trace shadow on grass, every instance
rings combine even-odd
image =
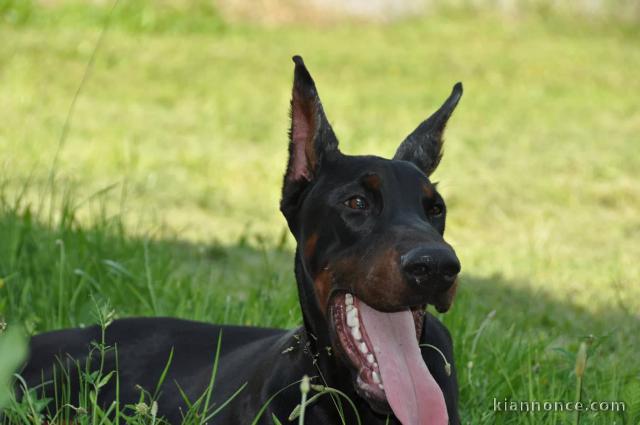
[[[119,316],[173,316],[210,322],[281,327],[293,327],[301,323],[293,272],[292,248],[285,242],[277,246],[263,242],[254,235],[247,235],[234,245],[196,244],[176,238],[130,237],[119,219],[103,216],[86,227],[78,225],[72,213],[63,214],[56,225],[48,226],[36,221],[28,208],[19,211],[5,206],[0,213],[0,314],[11,325],[18,324],[33,332],[95,323],[93,298],[108,301]],[[582,399],[589,401],[622,401],[626,403],[624,413],[605,411],[584,413],[580,423],[634,423],[640,411],[640,368],[637,332],[640,327],[638,317],[617,308],[595,313],[575,307],[570,300],[558,301],[537,290],[531,283],[506,280],[498,276],[484,277],[465,274],[452,312],[441,316],[454,338],[461,394],[461,410],[465,423],[565,423],[574,413],[554,411],[530,412],[502,412],[494,410],[494,401],[575,401],[575,354],[581,341],[589,340],[588,362]]]
[[[569,402],[578,400],[575,369],[577,351],[581,342],[588,343],[588,358],[581,398],[583,402],[624,401],[625,414],[608,411],[591,411],[583,413],[579,423],[623,423],[636,424],[640,418],[640,361],[636,354],[640,348],[637,332],[640,327],[640,320],[631,313],[619,308],[596,312],[577,307],[570,300],[560,301],[537,289],[531,282],[506,280],[499,276],[481,277],[471,275],[464,277],[454,309],[442,318],[452,332],[455,343],[463,411],[470,423],[573,423],[575,413],[557,411],[527,412],[520,409],[516,412],[495,411],[494,403],[509,401]]]

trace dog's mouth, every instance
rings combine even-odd
[[[402,424],[419,424],[424,425],[447,424],[448,418],[443,394],[424,362],[419,347],[419,340],[423,330],[424,306],[422,306],[391,313],[382,312],[374,309],[352,294],[341,292],[332,297],[328,307],[332,325],[334,344],[344,357],[352,372],[355,390],[376,411],[383,414],[393,412]]]

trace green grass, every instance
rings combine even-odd
[[[277,208],[286,152],[287,112],[294,52],[302,54],[316,79],[327,112],[346,152],[391,155],[402,138],[443,101],[454,81],[464,81],[465,95],[449,126],[444,161],[435,176],[449,206],[448,237],[464,264],[462,284],[454,310],[442,317],[455,338],[463,420],[468,423],[551,424],[573,421],[572,413],[495,413],[492,400],[574,400],[576,390],[575,357],[581,342],[593,335],[582,385],[582,400],[625,400],[627,414],[585,412],[580,424],[638,423],[640,419],[640,284],[640,187],[638,183],[640,118],[639,102],[640,32],[620,24],[551,17],[501,18],[486,14],[450,12],[384,26],[348,23],[326,27],[291,26],[271,28],[227,24],[204,3],[176,10],[141,1],[123,2],[114,11],[113,20],[82,89],[51,181],[49,172],[66,116],[109,10],[107,6],[67,5],[44,8],[31,3],[2,0],[0,34],[0,317],[31,332],[95,323],[93,298],[111,303],[117,315],[169,315],[208,321],[289,327],[301,323],[292,271],[292,241]]]

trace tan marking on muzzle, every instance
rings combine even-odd
[[[366,273],[362,275],[367,277],[360,288],[363,297],[378,308],[387,309],[394,307],[403,300],[407,287],[404,281],[402,273],[399,263],[399,252],[394,248],[389,248],[372,259],[374,267]]]

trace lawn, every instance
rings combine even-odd
[[[545,15],[502,17],[480,12],[445,11],[385,25],[349,22],[328,25],[285,25],[272,27],[224,22],[213,9],[169,11],[141,1],[118,5],[96,50],[110,8],[106,4],[36,7],[4,0],[0,20],[0,319],[31,332],[95,323],[95,305],[109,304],[117,316],[168,315],[214,322],[290,327],[301,323],[292,270],[293,241],[278,210],[280,184],[285,167],[292,54],[301,53],[315,78],[325,107],[345,153],[389,155],[408,132],[443,101],[456,81],[463,81],[466,92],[448,127],[445,157],[435,177],[448,204],[447,236],[463,262],[462,283],[453,310],[441,317],[454,336],[461,391],[461,411],[465,424],[561,424],[575,420],[573,412],[494,412],[493,400],[572,401],[576,396],[575,356],[581,342],[590,342],[582,396],[584,401],[625,401],[626,412],[585,412],[581,424],[637,424],[640,420],[640,109],[639,104],[640,30],[627,24]],[[70,104],[81,87],[71,115]]]

